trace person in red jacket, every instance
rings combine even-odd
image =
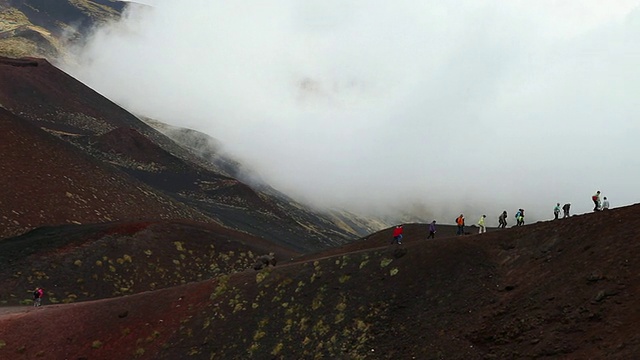
[[[402,244],[401,239],[402,241],[403,233],[403,225],[397,225],[394,230],[393,233],[393,239],[391,243],[391,244],[395,243],[399,244]]]

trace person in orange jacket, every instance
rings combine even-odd
[[[456,222],[458,227],[457,231],[457,235],[464,235],[464,227],[465,223],[464,221],[465,219],[463,214],[459,214],[461,215],[456,219]]]

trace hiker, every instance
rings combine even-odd
[[[395,243],[399,244],[402,244],[401,239],[402,241],[403,235],[403,225],[397,225],[394,230],[393,233],[393,239],[391,243],[391,244]]]
[[[506,228],[507,222],[507,215],[508,217],[506,210],[502,212],[498,219],[499,223],[499,225],[498,227],[503,229]]]
[[[597,191],[592,197],[592,199],[594,203],[594,207],[593,211],[599,211],[600,209],[600,191]]]
[[[436,228],[435,223],[436,225],[436,221],[434,220],[430,223],[429,228],[429,234],[427,238],[428,239],[435,239]]]
[[[478,233],[481,234],[486,232],[485,220],[486,216],[487,215],[482,215],[479,220],[478,223],[479,229]]]
[[[566,218],[570,216],[570,214],[569,213],[571,204],[569,203],[565,203],[562,208],[564,213],[563,216],[563,218]]]
[[[456,217],[457,231],[457,235],[459,236],[464,235],[464,225],[465,225],[464,221],[465,219],[463,214],[459,214],[461,215],[457,218]]]
[[[524,209],[519,209],[516,214],[515,216],[516,220],[516,226],[520,226],[524,225]]]
[[[602,206],[602,210],[606,210],[609,209],[610,205],[608,199],[607,201],[607,197],[604,197],[603,200]]]
[[[554,211],[554,220],[558,220],[559,219],[560,207],[560,203],[556,203],[558,204],[554,207],[553,213]]]
[[[34,290],[33,294],[34,298],[34,307],[38,307],[41,306],[42,298],[44,293],[42,288],[38,287]]]

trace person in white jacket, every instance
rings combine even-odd
[[[479,220],[478,222],[479,230],[479,234],[485,233],[486,231],[485,221],[486,215],[482,215]]]
[[[603,199],[602,206],[602,210],[604,210],[609,209],[610,205],[608,199],[607,201],[607,197],[604,197]]]

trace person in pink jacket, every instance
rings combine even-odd
[[[44,294],[43,289],[39,287],[37,287],[34,292],[33,294],[34,298],[34,307],[38,307],[41,306],[42,299]]]

